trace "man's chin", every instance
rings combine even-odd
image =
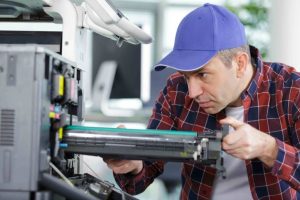
[[[212,107],[205,107],[207,108],[202,108],[206,113],[211,114],[215,114],[219,112],[220,112],[220,110],[216,108]]]

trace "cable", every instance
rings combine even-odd
[[[52,169],[63,179],[66,183],[72,187],[74,187],[73,183],[66,177],[64,175],[51,161],[49,164]]]
[[[80,159],[81,158],[80,157],[77,153],[76,156],[79,157],[77,158],[81,160],[85,166],[98,178],[101,179],[101,177],[99,177],[95,171],[82,159]]]
[[[99,200],[99,199],[87,193],[84,193],[84,191],[80,190],[79,189],[75,187],[71,187],[68,185],[63,181],[49,174],[45,173],[44,172],[41,176],[41,184],[45,187],[58,194],[68,199],[77,200]]]

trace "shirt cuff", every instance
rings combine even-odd
[[[289,180],[291,176],[295,162],[295,150],[292,146],[285,143],[278,139],[276,139],[276,141],[278,148],[278,154],[273,167],[272,169],[272,173],[280,178],[285,180]]]

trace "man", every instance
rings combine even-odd
[[[223,123],[230,125],[232,131],[223,139],[222,147],[225,152],[225,165],[228,177],[224,180],[218,176],[215,169],[192,162],[183,163],[182,172],[182,187],[180,199],[300,199],[300,74],[290,67],[277,63],[267,63],[262,61],[257,48],[247,46],[244,28],[236,16],[223,7],[210,4],[205,5],[191,12],[183,19],[178,28],[173,51],[168,55],[156,66],[156,70],[161,70],[166,67],[175,68],[178,72],[170,76],[165,87],[158,98],[147,128],[155,129],[190,130],[200,133],[206,130],[219,130]],[[115,177],[120,186],[128,192],[134,194],[142,192],[153,180],[163,172],[164,161],[151,162],[119,160],[106,160],[107,164],[114,172]]]

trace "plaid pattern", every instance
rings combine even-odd
[[[298,73],[292,68],[279,63],[267,63],[262,61],[257,49],[251,46],[251,54],[253,59],[256,64],[256,73],[248,88],[243,93],[241,97],[243,101],[245,122],[275,138],[279,149],[276,161],[272,168],[267,168],[259,159],[254,159],[245,161],[251,191],[253,199],[269,200],[292,199],[300,199],[300,106],[300,73]],[[188,87],[183,76],[177,72],[169,77],[166,87],[162,91],[157,101],[150,119],[148,127],[152,129],[191,130],[201,133],[206,130],[216,130],[220,128],[219,120],[225,117],[224,111],[215,115],[211,115],[204,112],[194,100],[188,97]],[[180,199],[210,199],[212,192],[213,181],[216,173],[215,169],[192,162],[182,164],[182,188]],[[163,161],[159,161],[151,163],[144,161],[144,169],[135,177],[128,175],[115,175],[116,179],[122,188],[128,192],[134,194],[142,192],[155,178],[163,172]]]

